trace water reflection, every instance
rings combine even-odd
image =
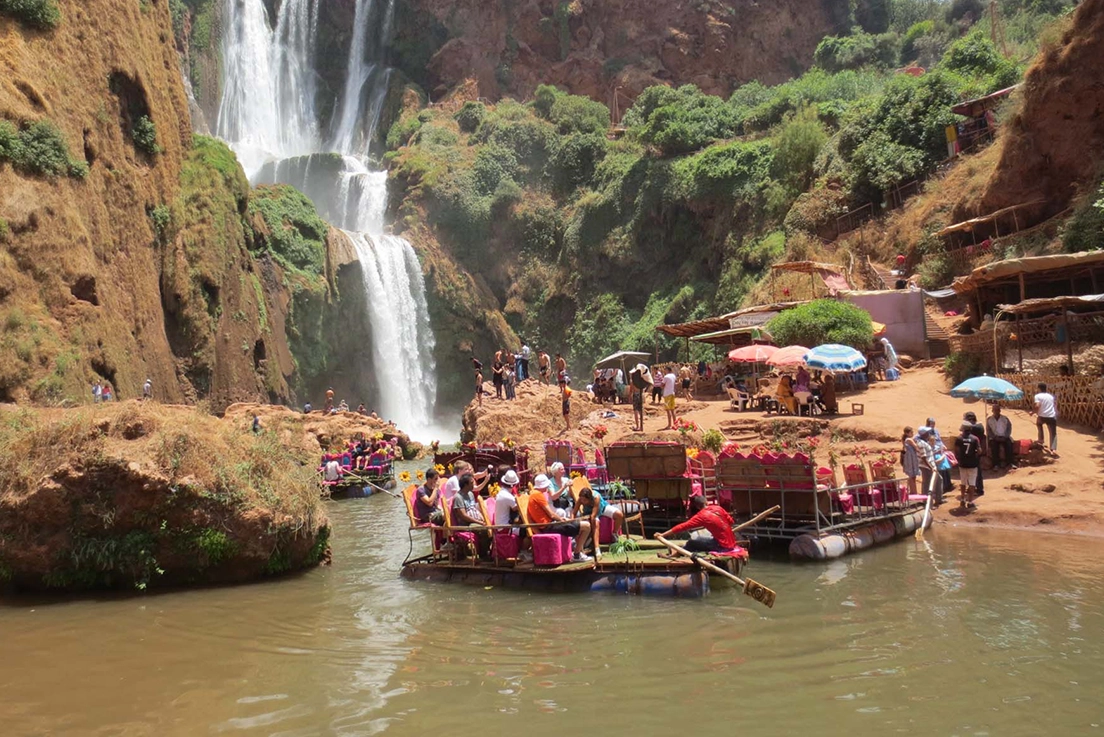
[[[555,596],[401,581],[396,574],[407,547],[402,506],[388,496],[333,503],[335,565],[271,584],[140,597],[57,603],[14,601],[0,608],[3,734],[140,735],[244,734],[257,735],[451,735],[521,731],[528,737],[586,729],[609,735],[665,731],[850,734],[877,731],[928,734],[1033,734],[1044,730],[1083,734],[1104,721],[1099,685],[1104,679],[1104,544],[1081,538],[945,529],[823,566],[753,559],[751,572],[779,592],[779,605],[771,612],[736,594],[717,592],[704,601],[668,601],[619,596]]]

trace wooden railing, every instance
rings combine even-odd
[[[1050,393],[1054,395],[1057,403],[1059,421],[1085,426],[1095,431],[1104,429],[1104,390],[1094,387],[1098,379],[1087,376],[1064,377],[1059,375],[1027,374],[1008,373],[998,375],[1002,378],[1018,386],[1025,394],[1024,400],[1009,405],[1026,410],[1033,410],[1034,396],[1038,391],[1037,387],[1039,383],[1045,383]],[[1017,438],[1030,434],[1016,428]]]

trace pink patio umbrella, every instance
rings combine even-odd
[[[735,349],[729,352],[728,357],[730,361],[737,362],[760,363],[766,361],[779,350],[777,347],[769,345],[754,344]]]
[[[806,347],[794,345],[777,350],[767,361],[768,364],[779,368],[793,368],[804,364],[804,356],[810,350]]]

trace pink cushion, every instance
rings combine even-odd
[[[614,542],[613,535],[613,521],[610,517],[599,517],[599,542],[602,544],[609,544]]]
[[[507,531],[500,531],[495,533],[494,539],[495,553],[496,557],[501,559],[510,558],[515,558],[518,556],[520,547],[520,537]]]
[[[463,543],[474,544],[476,539],[475,533],[470,532],[457,532],[452,534],[452,539],[454,543]]]
[[[565,563],[570,561],[572,557],[573,538],[561,535],[561,552]]]
[[[566,538],[557,534],[536,534],[532,536],[534,564],[551,566],[564,564],[563,542]]]
[[[840,511],[846,514],[850,514],[854,512],[854,501],[851,494],[842,492],[837,494],[832,495],[839,507]]]

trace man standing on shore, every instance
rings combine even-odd
[[[517,374],[516,379],[518,383],[530,379],[529,365],[531,356],[531,348],[523,341],[520,353],[520,370]]]
[[[663,402],[667,417],[667,426],[663,429],[668,430],[674,429],[675,421],[676,387],[677,378],[674,372],[673,368],[669,368],[663,379]]]
[[[1056,426],[1057,414],[1056,400],[1053,394],[1049,393],[1046,383],[1038,383],[1038,392],[1034,397],[1034,408],[1031,412],[1037,416],[1036,422],[1038,435],[1037,439],[1040,445],[1044,443],[1044,425],[1049,429],[1049,446],[1051,453],[1057,457],[1057,449]]]
[[[541,350],[538,355],[539,373],[539,382],[545,384],[549,384],[549,376],[551,369],[551,363],[549,355],[543,350]]]
[[[1013,464],[1012,425],[1010,419],[1006,416],[1002,415],[1000,406],[995,404],[992,416],[988,418],[987,423],[990,456],[993,462],[993,469],[1007,468]]]
[[[630,373],[630,380],[628,386],[632,404],[634,417],[634,432],[644,432],[644,397],[646,390],[651,387],[651,378],[647,367],[639,363]]]

